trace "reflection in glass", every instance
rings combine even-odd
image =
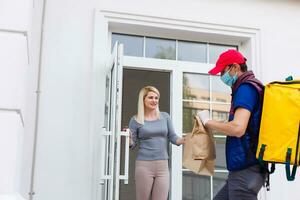
[[[183,97],[184,99],[188,99],[204,101],[208,101],[210,100],[209,95],[209,77],[208,75],[196,74],[188,73],[184,73],[183,76]]]
[[[212,119],[219,121],[227,122],[228,120],[230,108],[230,104],[212,104]]]
[[[230,88],[225,86],[220,80],[219,76],[210,76],[201,74],[185,73],[183,75],[183,133],[188,133],[192,132],[194,121],[193,117],[198,111],[205,110],[212,110],[212,118],[219,121],[227,121],[230,107],[231,96]],[[214,189],[213,194],[215,195],[225,183],[226,178],[228,173],[226,167],[225,147],[226,137],[220,133],[213,131],[214,135],[216,151],[215,170],[222,170],[216,173],[212,180],[207,176],[200,176],[184,170],[183,173],[183,195],[182,199],[193,199],[210,200],[211,187]],[[211,83],[211,88],[209,82],[210,77],[212,78]],[[210,89],[212,95],[212,99],[210,99]]]
[[[226,138],[224,137],[216,137],[214,138],[215,142],[216,153],[215,168],[218,169],[225,169],[226,171],[226,163],[225,150],[225,146]]]
[[[204,110],[208,110],[209,108],[209,104],[202,103],[196,102],[185,102],[184,100],[183,105],[183,133],[189,133],[192,131],[194,122],[194,115],[196,115],[198,111]]]
[[[209,63],[213,64],[216,63],[217,60],[220,54],[225,51],[231,49],[236,49],[237,51],[237,47],[235,46],[220,45],[216,45],[210,44],[209,47]]]
[[[112,49],[113,49],[115,42],[118,41],[118,42],[123,44],[124,46],[124,55],[132,56],[143,57],[143,37],[139,36],[126,35],[120,34],[114,34],[113,32],[112,37]]]
[[[193,200],[197,199],[202,200],[209,200],[212,198],[211,197],[210,176],[201,176],[194,174],[195,173],[185,171],[184,173],[183,171],[182,190],[183,194],[182,199],[185,200]]]
[[[202,43],[189,42],[183,41],[178,41],[178,60],[187,61],[199,62],[206,63],[207,61],[207,45]]]
[[[223,83],[220,78],[220,76],[211,76],[211,83],[212,97],[212,101],[226,103],[230,103],[231,101],[231,88]]]
[[[170,40],[154,38],[146,38],[146,51],[145,53],[146,57],[153,58],[168,59],[175,60],[176,58],[176,44],[175,40]]]
[[[226,183],[225,180],[227,179],[228,173],[223,172],[221,173],[215,173],[214,177],[213,178],[213,194],[214,198],[215,196],[221,189],[225,184]]]

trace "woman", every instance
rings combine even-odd
[[[184,139],[177,136],[174,131],[170,117],[166,112],[160,112],[158,104],[160,95],[158,90],[155,87],[147,86],[142,88],[139,94],[138,105],[138,111],[137,115],[131,118],[129,125],[131,134],[130,147],[133,149],[139,142],[139,150],[136,162],[135,171],[136,197],[137,200],[148,200],[151,195],[153,200],[166,200],[168,196],[169,184],[169,179],[168,156],[167,149],[170,140],[172,144],[180,145],[184,143]]]

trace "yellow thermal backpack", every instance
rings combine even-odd
[[[272,171],[275,171],[275,163],[281,163],[286,165],[286,174],[287,180],[291,181],[295,179],[296,170],[300,163],[299,137],[300,133],[300,80],[293,80],[295,81],[276,82],[272,82],[266,85],[264,89],[264,93],[262,113],[256,157],[262,163],[272,163]],[[292,173],[290,173],[290,165],[293,165]]]

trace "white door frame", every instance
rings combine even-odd
[[[170,115],[172,119],[174,129],[178,135],[178,136],[182,136],[182,94],[183,72],[203,73],[207,72],[210,66],[213,65],[195,63],[179,61],[166,60],[162,60],[147,58],[141,58],[126,56],[124,56],[123,60],[124,68],[131,69],[138,69],[160,71],[166,71],[170,73]],[[178,146],[172,145],[171,147],[170,156],[171,160],[170,165],[170,199],[174,200],[177,199],[182,199],[182,146]]]
[[[109,36],[111,32],[125,33],[130,34],[147,35],[147,28],[151,29],[156,34],[151,36],[165,37],[177,39],[183,39],[187,40],[192,37],[194,38],[205,35],[207,39],[213,35],[212,40],[216,40],[225,45],[230,40],[231,44],[236,44],[247,58],[252,70],[260,77],[260,30],[256,28],[239,27],[197,22],[178,19],[171,19],[149,16],[137,15],[133,13],[123,13],[106,10],[95,10],[94,50],[93,65],[93,89],[91,107],[93,114],[91,120],[91,130],[93,135],[97,136],[103,123],[104,112],[103,107],[104,104],[103,93],[105,85],[105,75],[107,71],[107,59],[110,54],[110,45],[111,41]],[[170,109],[175,131],[180,135],[182,128],[182,99],[182,90],[181,86],[182,80],[182,72],[202,73],[208,70],[211,66],[207,64],[203,64],[187,62],[166,60],[162,60],[147,58],[140,58],[124,56],[124,67],[129,68],[146,69],[150,70],[167,71],[171,72],[171,97],[170,95],[171,103]],[[171,189],[170,194],[172,200],[182,199],[182,176],[178,176],[182,171],[181,147],[172,147],[171,176],[177,179],[171,179]],[[96,168],[94,171],[94,184],[95,182],[94,194],[96,194],[97,180],[99,176]],[[96,155],[96,148],[93,153]]]

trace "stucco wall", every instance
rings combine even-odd
[[[18,117],[0,129],[10,133],[1,136],[1,141],[5,140],[10,141],[8,147],[1,146],[0,152],[7,151],[7,155],[0,157],[9,165],[0,167],[0,175],[9,171],[9,185],[2,186],[5,180],[0,178],[0,193],[11,193],[18,192],[18,177],[22,177],[20,192],[27,198],[29,190],[29,186],[33,133],[35,129],[36,90],[39,61],[41,65],[41,93],[40,98],[36,166],[34,188],[36,193],[35,199],[48,200],[70,199],[74,200],[90,199],[92,195],[92,185],[93,145],[91,123],[97,123],[102,127],[102,119],[91,122],[91,114],[93,109],[97,109],[98,113],[104,113],[102,108],[92,108],[93,54],[94,8],[130,13],[176,19],[180,19],[242,27],[256,28],[260,30],[260,65],[261,69],[258,75],[264,83],[274,80],[282,80],[289,75],[300,78],[300,61],[298,57],[300,50],[300,11],[300,4],[296,1],[207,1],[162,1],[154,0],[146,2],[128,0],[124,1],[68,0],[47,0],[45,8],[44,35],[41,43],[40,38],[41,30],[42,6],[41,1],[11,1],[6,0],[0,7],[0,29],[29,30],[30,62],[30,69],[21,76],[26,79],[26,94],[22,93],[21,98],[26,97],[20,104],[25,104],[25,131],[22,131]],[[276,174],[271,176],[271,192],[267,192],[268,199],[276,200],[283,199],[295,200],[300,198],[300,194],[297,189],[300,179],[289,183],[285,179],[284,170],[277,170]],[[20,169],[16,168],[20,159],[22,154],[22,173],[18,176]],[[6,89],[1,91],[1,95],[17,95]],[[22,143],[26,144],[23,153],[18,153]],[[0,113],[5,116],[4,122],[10,119],[10,114]],[[23,139],[19,136],[20,132],[25,132],[27,137]],[[99,82],[103,90],[105,82],[102,78]],[[18,83],[8,81],[8,86],[20,84]],[[42,54],[39,58],[39,48],[42,43]],[[105,60],[107,55],[98,55]],[[14,73],[20,75],[18,67]],[[6,51],[2,46],[0,52]],[[10,127],[20,127],[13,130]]]
[[[21,163],[21,158],[24,135],[25,100],[26,88],[26,79],[29,66],[28,39],[28,30],[31,20],[31,6],[32,2],[29,0],[12,0],[8,1],[1,1],[0,4],[0,97],[0,158],[1,162],[0,169],[0,199],[6,198],[15,198],[20,186]]]

